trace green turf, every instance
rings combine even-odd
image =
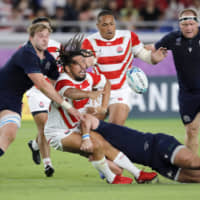
[[[35,165],[32,161],[30,152],[27,145],[29,139],[34,138],[36,130],[35,125],[31,122],[22,122],[22,127],[18,132],[16,140],[0,160],[0,200],[50,200],[57,199],[80,200],[102,200],[106,199],[113,200],[130,200],[135,199],[150,200],[168,200],[177,199],[186,200],[191,199],[193,200],[200,199],[200,184],[180,184],[169,180],[159,176],[160,182],[155,184],[141,185],[133,183],[132,185],[109,185],[99,178],[98,174],[88,161],[80,156],[68,153],[64,153],[52,150],[52,159],[56,172],[53,178],[45,178],[43,171],[43,165]],[[184,128],[179,119],[150,119],[140,120],[136,120],[127,120],[127,126],[145,131],[160,132],[166,132],[176,136],[180,140],[183,142],[184,138]],[[127,172],[125,175],[129,175]]]

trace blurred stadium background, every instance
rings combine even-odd
[[[26,30],[32,19],[41,16],[47,16],[51,19],[54,32],[51,38],[64,43],[77,32],[82,32],[86,36],[97,31],[96,26],[96,16],[101,9],[109,9],[113,11],[116,17],[117,24],[117,28],[122,29],[128,29],[136,32],[143,43],[154,43],[164,35],[170,31],[178,29],[177,19],[179,11],[184,8],[190,7],[195,8],[198,12],[200,9],[200,0],[0,0],[0,67],[4,64],[19,46],[25,42],[28,38]],[[142,68],[148,76],[149,80],[149,91],[143,95],[139,95],[133,94],[133,109],[129,116],[132,117],[134,111],[134,117],[138,118],[153,117],[178,117],[178,111],[177,96],[178,88],[173,59],[170,51],[167,58],[156,66],[152,66],[137,59],[134,60],[133,65],[137,66]],[[31,119],[28,108],[25,102],[23,110],[23,118]]]

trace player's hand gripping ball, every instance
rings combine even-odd
[[[148,88],[148,80],[146,75],[141,69],[137,67],[134,67],[128,71],[127,74],[126,74],[129,87],[135,92],[141,94],[146,92]]]

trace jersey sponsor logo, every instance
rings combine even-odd
[[[149,148],[149,144],[147,140],[144,144],[144,151],[147,151]]]
[[[41,108],[45,107],[44,106],[44,103],[40,101],[39,106]]]
[[[119,53],[123,52],[123,48],[120,46],[118,46],[117,49],[117,53]]]
[[[168,177],[171,178],[172,178],[173,174],[172,170],[171,172],[170,170],[167,174]]]
[[[183,115],[183,121],[186,123],[190,122],[191,120],[190,116],[188,115]]]
[[[192,47],[189,47],[188,50],[191,54],[192,51]]]
[[[181,37],[180,37],[176,39],[176,46],[180,46],[181,44]]]
[[[116,99],[119,101],[123,101],[123,99],[124,98],[120,97]]]
[[[45,68],[47,70],[49,70],[51,65],[52,64],[48,61],[45,65],[44,69]]]

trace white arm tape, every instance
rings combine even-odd
[[[136,56],[142,60],[150,64],[154,64],[152,63],[151,54],[153,52],[144,48],[141,49],[141,50]]]
[[[72,106],[72,105],[64,100],[61,104],[61,106],[67,110],[73,107]]]

